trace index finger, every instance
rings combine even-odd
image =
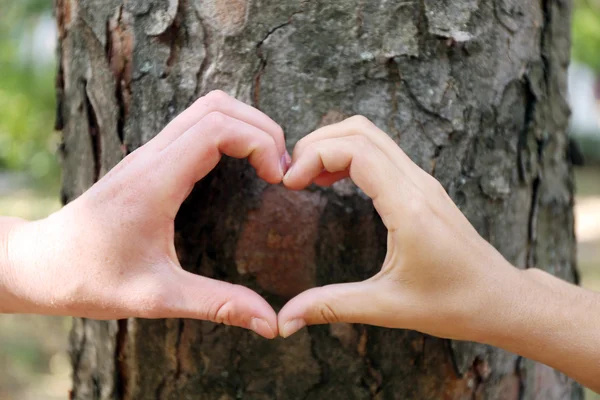
[[[274,121],[265,114],[257,109],[242,102],[228,95],[224,91],[216,90],[199,99],[175,118],[153,139],[147,144],[159,151],[165,148],[207,115],[213,112],[219,112],[232,118],[242,121],[259,129],[269,134],[274,140],[280,155],[283,155],[286,151],[284,135],[282,128]]]
[[[248,158],[250,163],[257,170],[257,175],[269,183],[276,184],[280,183],[284,172],[284,168],[272,137],[254,126],[214,111],[184,133],[181,137],[158,154],[157,172],[154,176],[167,198],[177,200],[171,203],[174,217],[181,203],[189,193],[194,184],[200,180],[216,166],[221,158],[222,154],[236,158]]]
[[[322,127],[318,129],[301,139],[296,145],[293,152],[293,161],[300,157],[305,148],[312,143],[329,138],[338,138],[355,135],[364,136],[384,154],[396,167],[404,172],[409,179],[416,185],[424,178],[429,175],[413,162],[410,158],[389,135],[380,129],[366,117],[360,115],[356,115],[340,122]],[[323,181],[328,183],[333,180],[328,177]]]

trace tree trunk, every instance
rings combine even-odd
[[[381,0],[228,0],[56,0],[60,47],[58,128],[63,130],[64,202],[75,199],[129,152],[144,144],[198,97],[217,87],[263,110],[285,128],[288,149],[312,129],[361,113],[387,132],[423,168],[437,178],[480,233],[518,268],[538,267],[570,281],[576,281],[572,174],[566,154],[566,70],[569,60],[570,1],[562,0]],[[444,340],[415,332],[346,324],[309,327],[289,339],[268,341],[242,329],[189,320],[129,320],[102,322],[75,318],[71,339],[74,374],[73,399],[581,399],[581,388],[552,369],[489,346]],[[294,193],[258,180],[246,161],[228,159],[200,183],[182,207],[176,221],[176,247],[183,267],[196,273],[249,286],[263,295],[277,309],[298,292],[317,285],[366,279],[379,269],[386,251],[386,231],[368,199],[349,182]]]

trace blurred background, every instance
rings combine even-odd
[[[0,214],[35,219],[43,217],[59,208],[60,167],[55,155],[60,136],[53,130],[55,115],[54,91],[56,30],[52,14],[52,2],[48,0],[0,0]],[[600,0],[576,0],[573,18],[573,61],[569,72],[570,100],[573,111],[570,132],[584,156],[585,166],[576,167],[576,209],[579,265],[583,286],[600,291]],[[35,316],[12,316],[1,315],[0,320],[0,400],[43,400],[66,399],[70,384],[70,363],[67,353],[67,338],[71,323],[69,318],[54,318]],[[600,400],[600,396],[588,392],[587,400]]]

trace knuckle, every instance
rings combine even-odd
[[[216,323],[221,323],[227,325],[231,325],[233,320],[234,310],[234,303],[230,300],[227,299],[225,300],[213,303],[209,308],[208,319]]]
[[[209,110],[217,110],[221,107],[223,103],[227,101],[229,97],[226,93],[221,90],[214,90],[197,100],[196,104],[201,108]]]
[[[275,138],[270,135],[262,135],[262,134],[257,136],[258,140],[262,140],[262,144],[263,143],[274,148],[276,152],[277,144],[276,138]]]
[[[374,127],[374,124],[366,117],[362,115],[355,115],[347,119],[348,123],[349,122],[360,130],[366,129],[370,129]]]
[[[354,140],[355,145],[366,150],[367,149],[371,149],[373,146],[372,142],[365,136],[361,135],[356,135],[352,137],[353,142]]]
[[[251,158],[251,162],[259,162],[261,165],[264,160],[264,157],[273,154],[277,153],[277,148],[275,140],[271,137],[267,135],[258,135],[251,138],[246,144],[249,158]]]
[[[420,221],[422,217],[425,217],[427,212],[427,201],[423,196],[419,195],[411,196],[411,200],[407,202],[405,206],[408,215],[414,219]]]
[[[436,179],[432,177],[431,180],[432,180],[431,184],[433,188],[434,192],[437,196],[445,198],[447,195],[447,193],[445,189],[441,183]]]
[[[226,115],[222,113],[217,111],[213,111],[206,115],[203,119],[204,122],[210,127],[219,129],[223,129],[225,128],[227,123],[227,119]]]
[[[128,163],[138,159],[144,155],[145,153],[149,151],[150,146],[142,145],[136,149],[126,155],[121,162],[124,163],[122,162]]]
[[[428,196],[433,196],[436,198],[447,198],[447,193],[442,184],[435,178],[429,174],[424,174],[422,183],[423,187],[426,191]]]
[[[328,303],[322,303],[316,306],[317,315],[320,319],[322,321],[328,324],[336,323],[340,321],[335,311]]]
[[[219,106],[217,105],[221,104],[229,99],[229,95],[224,92],[225,91],[219,90],[214,90],[210,92],[204,97],[207,102],[214,106]]]
[[[275,132],[275,134],[277,138],[281,138],[283,139],[285,134],[283,128],[278,124],[277,124]]]
[[[141,146],[132,152],[128,154],[114,167],[101,179],[107,180],[126,169],[131,169],[133,165],[135,165],[149,158],[145,155],[152,151],[146,146]]]
[[[350,150],[352,154],[353,159],[360,162],[365,163],[372,167],[374,162],[374,156],[377,157],[378,148],[371,141],[367,136],[359,135],[355,135],[349,138],[350,142]]]
[[[308,136],[305,136],[299,140],[295,145],[294,152],[300,154],[304,151],[307,146],[308,140]]]
[[[298,149],[298,154],[303,154],[309,155],[318,154],[319,152],[319,145],[321,145],[317,142],[314,142],[310,143],[305,143],[303,147]]]

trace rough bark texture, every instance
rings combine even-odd
[[[423,168],[438,178],[478,231],[518,268],[537,266],[570,281],[576,280],[572,206],[573,184],[566,149],[566,70],[569,60],[569,0],[329,0],[55,0],[60,34],[60,68],[57,81],[59,101],[57,125],[64,133],[64,202],[76,198],[130,151],[146,142],[199,96],[217,87],[265,111],[285,128],[289,148],[313,128],[363,113],[388,133]],[[131,320],[104,322],[76,318],[71,339],[74,370],[73,399],[581,399],[580,387],[551,369],[488,346],[444,340],[414,332],[345,324],[312,327],[287,340],[267,341],[241,329],[190,320]],[[183,267],[193,272],[242,284],[261,292],[277,309],[296,293],[312,286],[367,278],[377,271],[385,255],[385,231],[369,200],[349,183],[295,193],[259,181],[245,161],[224,160],[216,171],[200,183],[177,216],[177,247]]]

